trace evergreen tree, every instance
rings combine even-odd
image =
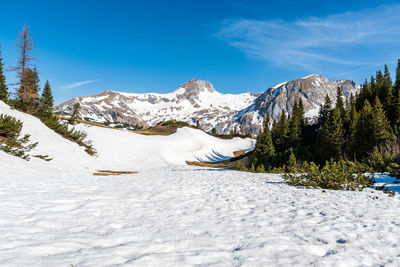
[[[344,105],[342,89],[339,86],[337,89],[337,95],[335,109],[337,109],[339,110],[342,122],[343,123],[345,122],[346,118],[346,114],[345,105]]]
[[[351,158],[354,157],[354,154],[351,154],[350,147],[350,146],[352,143],[352,139],[355,135],[356,127],[359,116],[358,112],[357,112],[355,104],[354,103],[351,107],[351,108],[348,115],[349,121],[349,127],[348,132],[346,138],[346,142],[345,153],[351,157]]]
[[[271,160],[275,153],[275,150],[271,135],[271,133],[269,127],[268,127],[270,119],[269,115],[267,114],[265,119],[264,120],[264,128],[262,133],[258,135],[256,142],[256,145],[252,154],[251,161],[253,163],[257,166],[270,166],[271,164]]]
[[[1,50],[0,51],[0,101],[7,102],[8,100],[9,95],[8,90],[6,83],[6,80],[3,71],[3,67],[4,65],[2,61],[3,60],[1,56]],[[1,49],[1,45],[0,48]]]
[[[289,125],[288,121],[287,116],[284,110],[282,110],[281,117],[277,124],[276,122],[276,127],[273,128],[272,132],[272,136],[273,142],[275,145],[276,151],[280,152],[284,151],[288,148],[289,130]]]
[[[373,119],[372,108],[368,100],[366,100],[357,120],[353,133],[352,132],[351,149],[352,154],[354,157],[354,159],[360,160],[366,156],[370,152],[372,147],[373,147],[374,141],[373,133],[374,131],[372,123],[371,123]]]
[[[288,159],[287,170],[290,173],[297,173],[298,171],[298,166],[296,158],[294,152],[293,154],[293,150],[290,150],[290,154]]]
[[[295,101],[292,113],[289,124],[289,143],[291,147],[296,147],[300,145],[300,141],[302,138],[302,128],[304,124],[304,111],[303,107],[302,102],[299,102],[299,104]]]
[[[335,108],[329,115],[322,129],[319,133],[318,138],[318,144],[317,151],[320,156],[322,162],[326,160],[332,159],[338,160],[342,158],[343,154],[343,146],[345,142],[344,135],[343,125],[341,117],[341,113],[340,110]]]
[[[41,106],[42,112],[46,115],[51,115],[52,113],[54,102],[52,92],[50,85],[48,81],[47,80],[43,89],[41,100]]]
[[[396,70],[396,78],[394,88],[394,92],[393,94],[397,97],[400,91],[400,59],[398,59],[398,62]]]
[[[392,102],[394,103],[393,114],[393,124],[398,126],[400,123],[400,91],[398,91],[396,99]]]
[[[38,86],[37,81],[38,80],[37,76],[37,72],[34,71],[29,68],[27,68],[24,73],[21,79],[21,85],[18,91],[18,95],[25,107],[28,105],[32,106],[38,98],[38,94],[37,90]]]
[[[332,102],[329,96],[330,95],[326,95],[325,99],[324,100],[324,104],[320,107],[318,119],[318,125],[320,126],[324,125],[324,124],[332,110]]]
[[[387,119],[381,103],[378,97],[376,97],[373,109],[372,110],[372,121],[371,121],[373,132],[372,131],[373,137],[373,141],[372,146],[376,146],[388,140],[392,137],[391,129],[389,123]]]
[[[392,121],[394,120],[393,115],[393,111],[395,108],[394,104],[395,106],[396,99],[393,94],[393,89],[391,77],[388,68],[386,64],[385,63],[384,70],[383,79],[383,83],[379,93],[380,93],[379,98],[387,115],[389,120]]]
[[[370,103],[373,102],[373,101],[378,94],[378,91],[377,84],[376,84],[374,76],[371,76],[371,78],[369,86],[369,92],[368,98],[367,98],[361,103],[362,105],[360,109],[364,108],[365,100],[368,100]]]
[[[71,116],[70,124],[74,124],[77,122],[74,120],[78,119],[80,110],[81,107],[79,102],[78,102],[74,104],[73,108],[73,112]],[[213,129],[215,129],[214,127]]]

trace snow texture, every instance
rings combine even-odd
[[[81,147],[58,136],[41,124],[37,119],[13,110],[0,101],[0,112],[15,116],[24,122],[24,131],[32,133],[32,140],[39,141],[37,151],[55,158],[50,163],[34,158],[28,162],[0,151],[0,266],[209,266],[380,266],[400,266],[400,199],[398,195],[392,198],[379,191],[368,189],[362,192],[313,190],[288,186],[280,175],[247,173],[227,170],[185,166],[183,161],[218,154],[228,156],[235,150],[252,148],[255,141],[251,139],[220,140],[193,129],[185,128],[170,136],[143,136],[111,129],[82,126],[100,153],[96,159],[88,156]],[[117,170],[139,170],[138,174],[104,177],[91,176],[93,171],[99,168]]]

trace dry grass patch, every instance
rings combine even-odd
[[[210,162],[190,161],[186,161],[186,164],[189,165],[205,167],[228,169],[236,170],[237,168],[238,163],[240,162],[247,166],[249,163],[249,157],[250,153],[239,153],[241,154],[230,159],[216,162]],[[243,152],[245,151],[241,151],[239,152]]]
[[[113,129],[117,129],[118,130],[117,128],[113,127],[98,123],[87,121],[79,119],[75,119],[58,115],[56,115],[57,118],[61,120],[73,121],[89,125],[100,127]]]
[[[92,174],[95,176],[116,176],[124,174],[134,174],[139,172],[133,171],[119,171],[103,170],[99,170],[96,172]]]

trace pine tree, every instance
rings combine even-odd
[[[276,122],[276,127],[273,128],[272,132],[272,136],[273,142],[275,145],[276,151],[282,152],[286,150],[288,148],[289,132],[289,123],[287,117],[287,116],[284,110],[282,110],[280,119],[277,124]]]
[[[383,108],[388,116],[389,121],[393,121],[394,119],[392,115],[393,111],[395,108],[394,104],[395,104],[396,99],[393,94],[393,89],[392,82],[389,70],[386,64],[385,63],[384,70],[383,79],[383,83],[379,93],[380,93],[379,98],[383,106]]]
[[[253,151],[251,158],[251,162],[258,166],[264,165],[265,166],[270,166],[271,164],[271,160],[275,153],[275,150],[271,135],[271,133],[269,127],[268,128],[270,118],[268,114],[267,114],[265,119],[264,120],[264,128],[262,133],[258,135],[255,148]]]
[[[35,72],[29,68],[27,68],[24,73],[21,79],[21,85],[18,91],[18,95],[23,103],[23,104],[28,105],[30,105],[35,104],[35,100],[39,99],[38,98],[38,94],[37,90],[38,86],[37,81],[37,72]]]
[[[345,154],[349,155],[349,156],[353,157],[355,155],[351,155],[350,151],[350,147],[352,140],[352,136],[353,138],[356,127],[357,122],[359,115],[356,109],[356,105],[354,104],[353,104],[348,111],[348,116],[347,114],[348,122],[348,127],[346,135]]]
[[[398,59],[398,62],[396,70],[396,78],[394,88],[394,92],[393,94],[397,97],[400,91],[400,59]]]
[[[328,160],[332,158],[338,160],[342,158],[343,154],[343,146],[345,142],[345,138],[344,133],[340,110],[335,108],[329,115],[326,121],[318,135],[317,150],[322,162]]]
[[[325,122],[332,110],[332,102],[329,96],[330,95],[326,95],[325,99],[324,100],[324,104],[320,107],[318,119],[318,125],[320,126],[324,125]]]
[[[50,85],[48,81],[47,80],[43,89],[41,100],[41,106],[42,112],[46,115],[51,115],[52,113],[54,102],[52,92]]]
[[[6,80],[3,71],[3,67],[4,65],[2,61],[3,60],[1,56],[1,50],[0,51],[0,101],[7,102],[8,100],[9,95],[8,90],[6,83]],[[1,45],[0,48],[1,49]]]
[[[298,166],[296,158],[294,152],[293,154],[293,150],[290,150],[290,153],[287,164],[288,168],[287,166],[287,171],[290,173],[297,173],[298,169]]]
[[[372,107],[367,99],[359,115],[355,126],[352,134],[351,147],[351,151],[355,159],[360,160],[364,158],[371,150],[373,146],[374,142],[373,132],[374,132],[372,121],[373,120]]]
[[[80,109],[81,107],[79,102],[78,102],[74,104],[73,108],[73,112],[71,116],[70,124],[74,124],[76,123],[76,119],[78,119],[80,111]]]
[[[400,90],[397,94],[396,99],[392,102],[394,103],[393,114],[393,124],[398,126],[400,123]]]
[[[335,109],[337,109],[339,110],[342,121],[343,122],[345,121],[346,115],[345,105],[344,105],[342,89],[339,86],[337,89],[337,95]]]
[[[296,147],[300,145],[300,141],[302,137],[302,128],[304,124],[304,110],[302,104],[302,102],[298,104],[297,103],[296,101],[295,101],[292,113],[292,115],[289,122],[289,143],[291,147]]]
[[[371,78],[369,86],[369,92],[368,98],[366,98],[370,103],[374,101],[375,97],[378,95],[378,91],[377,82],[376,84],[374,76],[371,76]],[[362,109],[365,103],[365,101],[361,103],[362,105],[360,109]]]
[[[387,119],[381,103],[378,97],[376,97],[373,109],[372,110],[372,122],[371,120],[372,125],[373,133],[372,131],[373,137],[373,141],[372,146],[376,146],[388,140],[392,137],[391,129],[389,123]]]

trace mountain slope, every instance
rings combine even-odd
[[[360,88],[351,80],[340,80],[331,82],[325,77],[313,74],[293,81],[283,82],[271,87],[262,94],[245,93],[241,94],[224,94],[217,92],[210,82],[196,79],[187,82],[178,87],[175,91],[165,94],[148,93],[144,94],[125,93],[108,90],[96,95],[85,97],[77,97],[61,104],[56,107],[55,112],[64,115],[71,115],[74,103],[79,102],[82,106],[81,115],[84,119],[104,123],[125,123],[142,127],[154,125],[161,121],[175,119],[195,125],[198,121],[203,130],[209,131],[215,127],[218,134],[226,134],[234,131],[257,134],[261,131],[263,119],[267,113],[274,119],[279,119],[282,110],[290,114],[295,100],[302,99],[307,117],[313,119],[318,113],[319,106],[323,103],[324,98],[327,94],[335,101],[337,87],[342,87],[345,96],[356,93]]]
[[[253,104],[236,114],[237,121],[242,127],[247,129],[251,133],[257,133],[261,130],[263,119],[268,112],[272,119],[278,120],[281,116],[282,110],[287,114],[291,114],[293,107],[295,101],[302,100],[304,107],[306,117],[312,120],[318,115],[319,107],[324,101],[325,96],[328,95],[335,104],[336,98],[337,87],[341,88],[345,97],[353,95],[359,91],[359,86],[354,81],[348,80],[339,80],[331,82],[324,76],[314,74],[294,80],[280,83],[270,88],[256,99]]]
[[[62,137],[47,127],[37,118],[28,114],[12,109],[0,100],[0,114],[6,114],[16,118],[23,122],[22,134],[31,134],[30,141],[39,143],[31,154],[47,155],[53,160],[45,161],[34,157],[28,162],[0,151],[0,168],[3,162],[18,162],[7,167],[7,173],[20,172],[19,167],[24,166],[32,172],[72,174],[90,175],[97,170],[101,169],[142,171],[143,169],[173,165],[186,165],[186,160],[206,160],[219,157],[223,159],[234,156],[233,152],[240,150],[251,150],[254,146],[255,140],[248,138],[235,138],[228,140],[223,140],[212,136],[200,130],[187,127],[179,128],[176,133],[166,136],[146,136],[123,130],[105,128],[82,124],[78,124],[73,127],[87,133],[87,140],[92,141],[94,147],[98,152],[96,157],[89,156],[81,146]]]
[[[122,123],[126,123],[143,127],[154,125],[161,121],[165,121],[173,119],[189,122],[194,125],[199,121],[201,127],[208,131],[217,126],[221,132],[228,132],[232,129],[221,129],[223,127],[227,128],[234,114],[252,104],[259,94],[246,93],[234,95],[232,94],[223,94],[216,91],[211,83],[195,79],[182,84],[174,91],[166,94],[148,93],[142,94],[126,93],[108,90],[99,94],[87,97],[77,97],[61,104],[56,107],[55,112],[64,115],[71,115],[73,105],[78,101],[81,105],[81,116],[85,119],[98,122]]]

